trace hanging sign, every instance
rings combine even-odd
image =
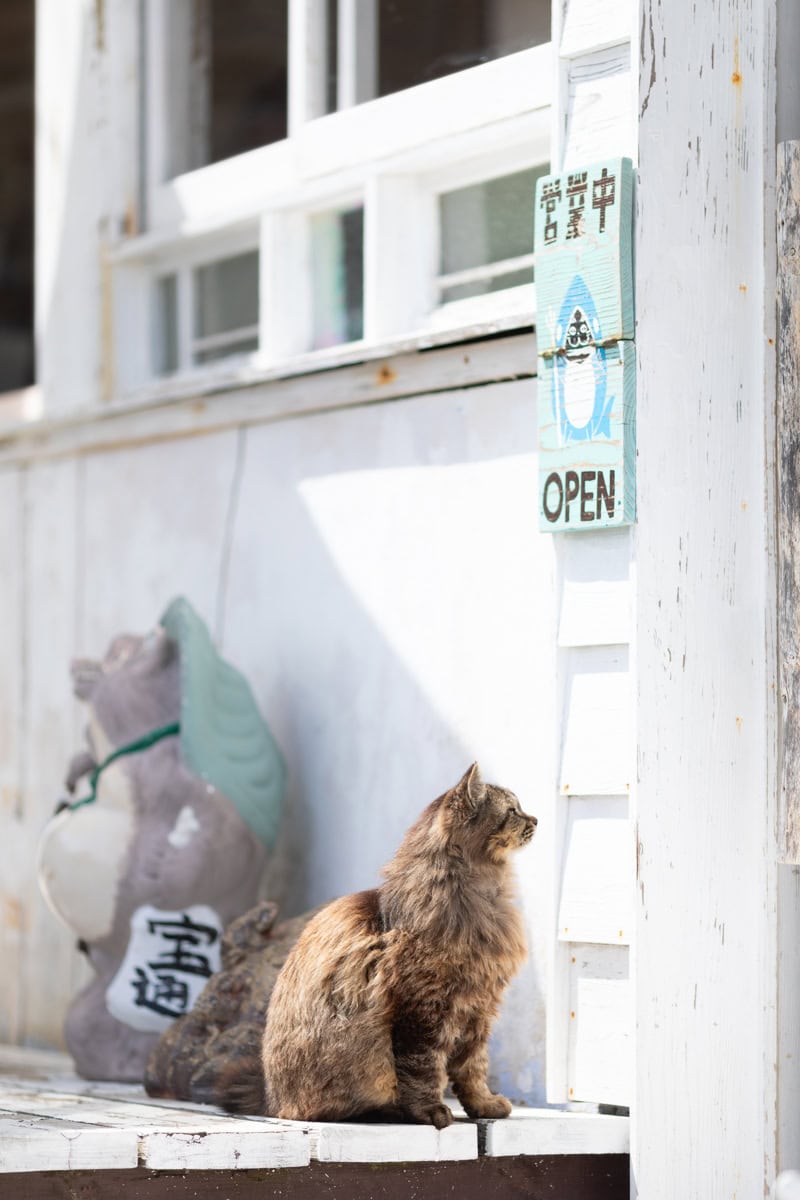
[[[535,269],[539,371],[539,494],[540,528],[550,531],[587,530],[633,523],[635,515],[635,362],[632,261],[632,165],[630,159],[615,159],[541,178],[537,183],[535,221]]]

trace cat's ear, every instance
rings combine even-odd
[[[486,786],[482,779],[477,762],[474,762],[468,769],[454,790],[454,796],[465,810],[472,811],[483,801],[486,793]]]

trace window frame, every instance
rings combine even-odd
[[[318,0],[289,0],[289,138],[197,169],[164,182],[146,182],[147,232],[120,240],[113,252],[119,312],[139,316],[145,330],[153,330],[154,280],[174,270],[186,277],[194,266],[247,249],[260,249],[259,349],[246,357],[248,367],[256,370],[302,359],[327,361],[332,350],[309,350],[308,218],[311,214],[357,203],[364,204],[364,337],[348,344],[352,360],[386,342],[471,337],[479,326],[506,328],[531,326],[536,315],[533,284],[438,305],[438,193],[544,163],[550,159],[553,90],[552,43],[547,43],[395,93],[317,117],[325,97]],[[155,35],[164,28],[165,0],[145,0],[146,26],[145,170],[150,181],[164,161],[164,42]],[[129,347],[117,357],[120,392],[129,395],[155,382],[152,337],[145,345]],[[351,7],[340,2],[338,59],[359,71],[357,52],[342,46],[343,29],[357,30]],[[193,366],[185,350],[179,357],[179,376],[212,370],[216,365]]]

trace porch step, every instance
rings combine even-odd
[[[75,1076],[70,1058],[56,1053],[0,1046],[0,1195],[2,1174],[87,1171],[184,1172],[282,1170],[320,1164],[464,1163],[481,1158],[533,1156],[542,1159],[558,1156],[625,1156],[628,1152],[628,1120],[624,1117],[519,1108],[505,1121],[470,1122],[456,1105],[454,1125],[440,1132],[429,1126],[290,1122],[254,1117],[233,1117],[211,1106],[152,1100],[139,1085],[88,1082]]]

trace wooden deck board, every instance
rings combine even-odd
[[[28,1173],[132,1170],[148,1172],[280,1172],[314,1164],[375,1166],[463,1163],[488,1158],[535,1157],[541,1164],[561,1158],[598,1159],[591,1169],[597,1175],[601,1160],[628,1159],[628,1123],[626,1118],[517,1108],[507,1121],[470,1122],[455,1104],[456,1121],[445,1131],[422,1125],[292,1122],[255,1117],[233,1117],[212,1106],[151,1099],[139,1085],[87,1081],[74,1075],[70,1059],[63,1055],[0,1046],[0,1198],[12,1176]]]

